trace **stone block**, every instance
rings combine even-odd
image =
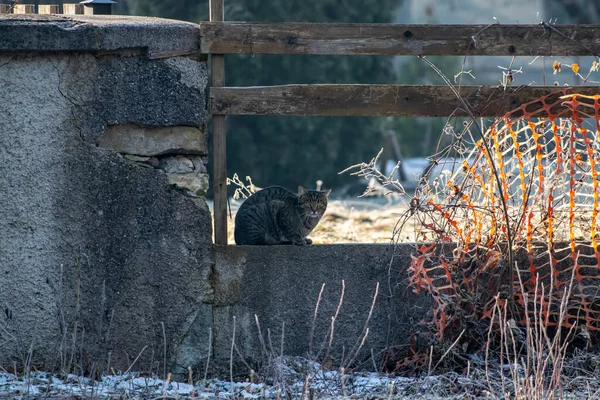
[[[144,156],[155,156],[167,154],[188,154],[205,155],[207,152],[205,136],[205,132],[197,127],[180,126],[162,127],[146,127],[133,124],[108,125],[106,134],[98,138],[97,142],[100,147],[111,149],[120,153]]]
[[[189,173],[187,174],[167,174],[169,182],[169,184],[174,185],[179,188],[184,189],[196,195],[205,196],[209,186],[209,178],[208,174],[203,174]]]

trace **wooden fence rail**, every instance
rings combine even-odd
[[[278,54],[385,55],[391,56],[406,55],[423,55],[538,56],[563,56],[600,55],[600,25],[567,25],[555,26],[546,24],[528,25],[425,25],[371,24],[302,23],[204,22],[200,24],[201,34],[201,49],[202,53],[235,54]]]
[[[372,85],[312,84],[295,85],[256,87],[214,87],[210,89],[210,113],[220,115],[283,115],[306,116],[427,116],[431,117],[462,116],[470,116],[449,86]],[[464,86],[458,89],[461,96],[467,101],[475,117],[492,117],[500,115],[542,96],[560,92],[561,87],[537,86],[501,87],[503,86]],[[579,86],[570,88],[571,93],[595,95],[600,92],[599,86]]]

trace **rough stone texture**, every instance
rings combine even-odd
[[[175,155],[177,156],[168,156],[160,157],[158,168],[159,168],[167,173],[169,184],[173,185],[191,196],[200,196],[204,197],[209,187],[209,177],[206,166],[200,156],[187,155],[189,156]]]
[[[168,174],[157,168],[143,168],[113,151],[96,147],[97,138],[105,134],[107,125],[126,124],[149,127],[190,126],[203,134],[206,124],[204,85],[207,81],[205,64],[188,58],[151,60],[143,53],[105,54],[98,51],[146,48],[159,52],[194,48],[195,44],[178,45],[174,37],[196,43],[190,24],[156,20],[148,24],[138,24],[135,19],[107,18],[102,25],[82,17],[17,16],[0,18],[0,238],[0,366],[24,365],[29,348],[33,348],[33,365],[48,368],[69,366],[72,362],[84,367],[106,367],[109,357],[112,368],[127,369],[139,354],[136,369],[162,371],[163,356],[171,366],[180,345],[189,342],[189,331],[207,331],[212,321],[209,305],[214,295],[209,278],[213,265],[210,212],[202,198],[191,198],[169,185]],[[79,50],[75,53],[49,53],[56,50]],[[162,354],[165,339],[167,354]],[[159,160],[147,159],[158,166]]]
[[[179,126],[161,127],[144,127],[133,124],[122,124],[108,126],[106,134],[97,139],[99,147],[108,148],[123,153],[144,156],[153,156],[167,154],[191,154],[206,155],[207,151],[206,140],[204,132],[196,127]]]
[[[132,123],[139,125],[152,127],[161,126],[166,127],[182,125],[198,128],[205,133],[207,118],[204,90],[207,80],[206,63],[185,58],[176,63],[165,60],[148,60],[142,57],[129,57],[114,56],[98,58],[89,57],[87,62],[76,67],[87,69],[86,75],[79,71],[64,71],[70,75],[80,73],[81,78],[91,80],[87,86],[75,81],[62,84],[62,89],[75,103],[88,105],[84,128],[90,136],[99,137],[105,133],[104,126]],[[137,120],[131,121],[130,115],[135,115]],[[204,140],[204,150],[208,139],[205,135]],[[84,102],[81,98],[88,98],[88,103]]]
[[[136,165],[149,168],[152,167],[156,167],[156,168],[160,166],[160,161],[156,157],[134,156],[136,155],[125,154],[124,156],[125,160],[126,160],[134,165]]]
[[[325,284],[317,316],[312,343],[313,353],[317,353],[326,340],[328,330],[340,298],[342,281],[345,280],[345,292],[340,313],[335,325],[333,346],[330,355],[339,361],[344,348],[346,357],[361,339],[377,283],[379,282],[379,290],[369,327],[369,334],[357,361],[369,359],[371,348],[378,359],[382,350],[392,345],[401,346],[407,344],[411,325],[423,318],[429,307],[428,298],[412,293],[407,287],[407,268],[410,262],[410,254],[414,247],[409,245],[397,246],[387,245],[350,244],[346,245],[284,246],[215,246],[214,351],[216,359],[227,359],[230,351],[234,316],[236,317],[236,343],[246,358],[261,359],[261,347],[254,315],[258,315],[263,335],[270,329],[275,348],[279,346],[283,323],[285,323],[284,354],[289,355],[307,355],[310,349],[312,322],[315,308],[321,287]]]
[[[208,174],[200,174],[191,173],[187,174],[168,174],[169,183],[183,189],[190,191],[190,192],[199,196],[205,196],[209,186],[209,179]]]
[[[192,160],[184,156],[179,155],[177,156],[165,157],[161,157],[159,165],[161,169],[168,173],[187,173],[194,172],[195,166]],[[205,170],[202,172],[206,172]]]
[[[148,17],[121,16],[49,15],[20,15],[0,15],[0,52],[22,52],[26,51],[41,52],[69,51],[98,52],[114,52],[128,50],[142,50],[151,58],[159,58],[180,55],[197,55],[200,49],[200,30],[198,24]]]

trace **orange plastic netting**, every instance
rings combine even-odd
[[[526,104],[496,119],[480,140],[475,140],[465,156],[447,161],[435,179],[423,179],[412,204],[412,211],[418,219],[423,241],[432,244],[418,245],[409,270],[411,283],[416,291],[423,289],[432,293],[435,302],[434,319],[437,336],[442,340],[446,329],[457,323],[457,310],[461,310],[463,320],[489,320],[498,292],[504,301],[512,295],[524,323],[526,313],[539,313],[547,325],[573,326],[590,331],[600,331],[600,253],[597,246],[600,239],[599,203],[600,145],[600,96],[585,96],[562,91]],[[515,266],[511,281],[508,274],[508,245],[512,241]],[[559,317],[560,302],[568,295],[565,319]]]

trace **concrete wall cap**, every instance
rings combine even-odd
[[[9,15],[0,15],[0,52],[8,53],[21,52],[45,52],[70,51],[93,52],[114,52],[139,49],[146,52],[150,58],[160,58],[195,54],[199,54],[200,44],[200,32],[199,25],[180,21],[150,17],[98,15],[94,16],[80,15],[58,15],[13,14]]]

